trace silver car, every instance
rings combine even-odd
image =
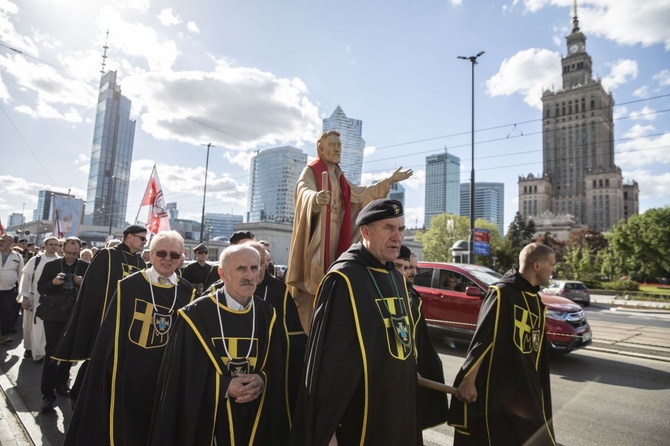
[[[581,281],[565,280],[557,280],[550,283],[549,286],[543,289],[544,293],[552,294],[569,299],[584,306],[590,306],[590,293],[587,287]]]

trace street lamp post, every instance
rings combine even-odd
[[[207,146],[206,166],[204,182],[203,202],[202,207],[201,225],[200,232],[200,238],[199,240],[201,244],[203,241],[204,230],[205,216],[206,190],[207,180],[208,167],[210,148],[213,147],[211,143],[209,143],[203,146]]]
[[[475,216],[475,178],[474,155],[474,68],[477,63],[477,59],[485,53],[484,51],[480,51],[477,55],[468,57],[458,56],[458,59],[467,60],[471,62],[471,165],[470,192],[470,226],[469,249],[469,263],[474,265],[474,238]]]

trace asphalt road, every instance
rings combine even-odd
[[[606,308],[593,305],[585,310],[594,332],[594,348],[552,357],[552,389],[557,439],[561,445],[666,445],[670,436],[670,426],[667,415],[670,411],[670,314],[622,311],[610,311]],[[65,430],[72,415],[68,398],[58,397],[55,412],[43,414],[39,411],[41,400],[40,388],[41,364],[23,358],[22,342],[16,341],[12,344],[0,346],[0,365],[4,372],[0,381],[12,404],[35,444],[45,446],[62,444]],[[435,338],[436,345],[443,361],[447,383],[451,384],[465,356],[467,343],[454,343],[445,338]],[[425,445],[451,445],[453,432],[447,425],[424,432]],[[76,373],[76,366],[71,373],[73,378]],[[21,339],[18,332],[14,339]]]

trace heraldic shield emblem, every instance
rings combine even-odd
[[[395,358],[403,360],[410,356],[413,349],[412,329],[408,314],[403,299],[398,297],[384,297],[386,298],[376,300],[378,308],[383,319],[386,330],[387,344],[389,348],[389,353]]]
[[[515,318],[514,323],[514,342],[517,347],[522,353],[527,354],[537,351],[539,345],[540,331],[537,327],[539,322],[539,317],[526,309],[526,308],[514,305],[514,314]]]
[[[154,323],[153,323],[156,333],[161,336],[166,335],[169,331],[171,326],[172,320],[172,314],[166,314],[154,313],[153,315]]]

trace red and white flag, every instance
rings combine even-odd
[[[170,224],[162,189],[158,176],[156,166],[154,165],[143,199],[141,203],[140,214],[146,207],[147,217],[146,227],[150,233],[155,234],[161,231],[170,230]]]

